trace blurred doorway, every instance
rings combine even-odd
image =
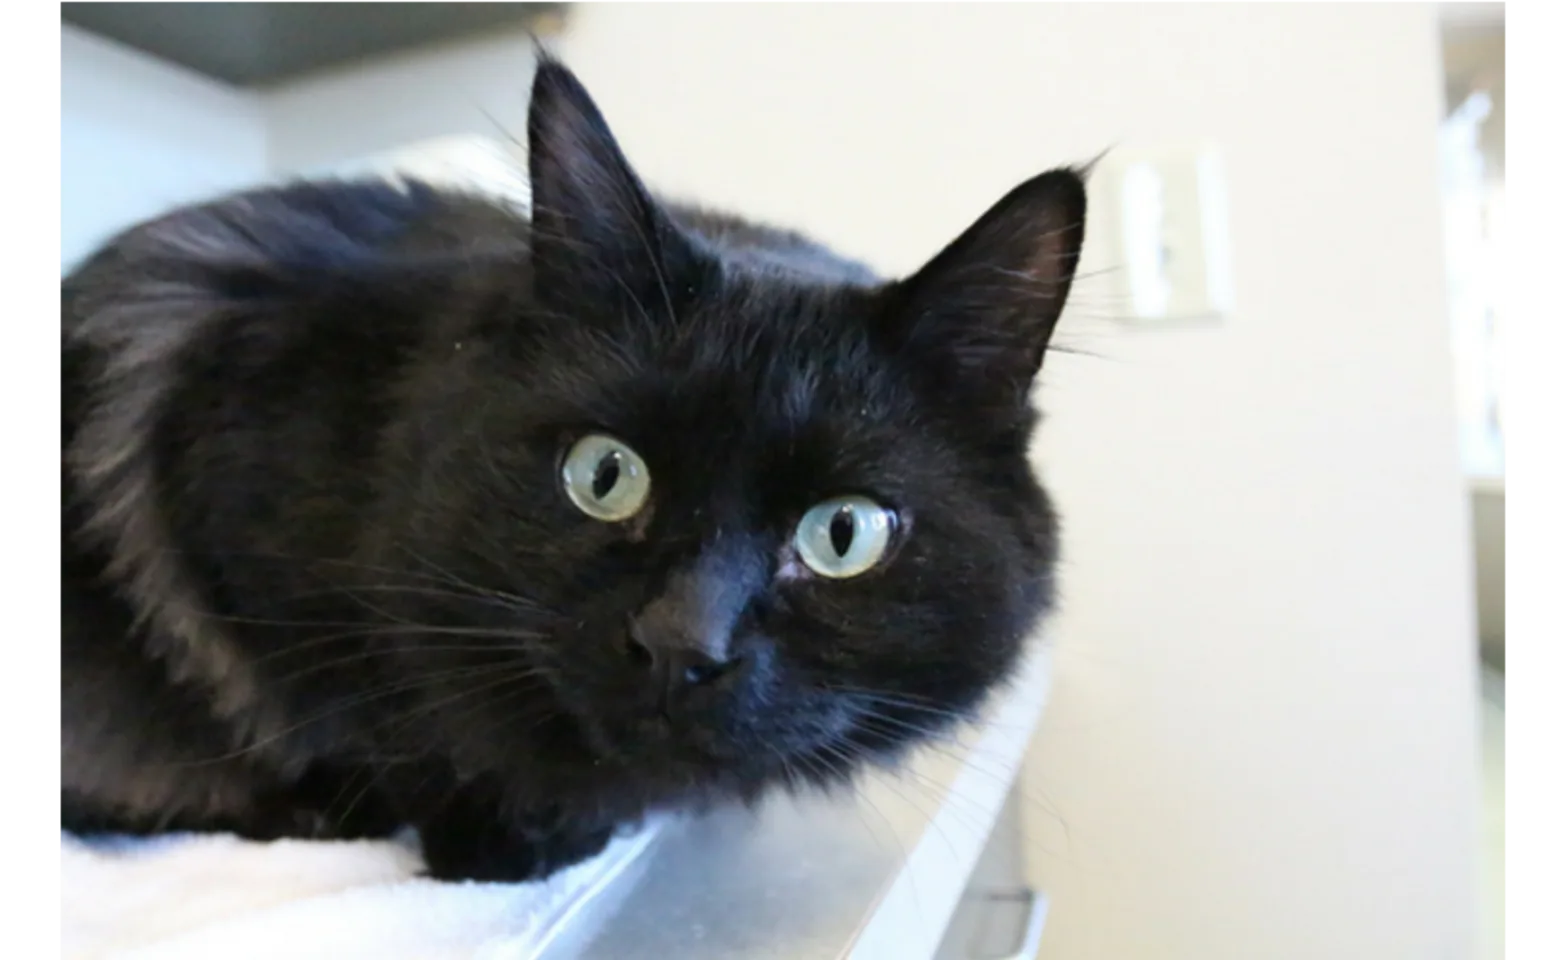
[[[1441,36],[1445,81],[1445,114],[1441,135],[1451,333],[1456,371],[1461,450],[1471,498],[1474,569],[1478,604],[1478,644],[1483,670],[1481,728],[1483,808],[1480,886],[1483,960],[1497,960],[1504,956],[1504,541],[1505,494],[1503,337],[1506,321],[1503,280],[1505,261],[1505,28],[1503,3],[1444,5]]]

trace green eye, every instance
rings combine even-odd
[[[794,544],[799,557],[810,570],[822,576],[839,579],[857,576],[874,567],[884,556],[895,528],[895,515],[888,509],[863,496],[844,496],[825,501],[808,510],[801,519],[794,535]]]
[[[650,476],[647,466],[638,454],[625,443],[606,435],[592,434],[576,442],[567,454],[562,465],[562,483],[567,496],[586,515],[604,522],[624,521],[637,514],[646,503],[650,492]]]

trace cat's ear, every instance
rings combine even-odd
[[[891,286],[888,326],[897,350],[908,350],[931,365],[949,386],[986,405],[1022,409],[1070,290],[1083,242],[1087,195],[1082,171],[1063,169],[1045,173],[1017,186],[912,277]]]
[[[688,242],[648,191],[625,158],[605,120],[578,79],[561,63],[545,57],[536,70],[530,103],[528,129],[535,282],[541,299],[572,303],[584,296],[618,301],[628,298],[636,310],[649,311],[666,307],[669,276],[691,252]]]

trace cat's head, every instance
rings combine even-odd
[[[561,65],[544,63],[535,80],[529,127],[533,230],[526,296],[502,299],[473,339],[457,345],[409,435],[428,438],[419,479],[398,503],[398,532],[436,569],[505,598],[497,622],[516,629],[518,655],[589,745],[595,763],[629,769],[671,791],[715,784],[746,790],[790,773],[823,777],[896,752],[969,711],[1012,672],[1024,642],[1050,604],[1057,534],[1051,510],[1029,467],[1030,388],[1069,290],[1083,235],[1085,192],[1077,172],[1053,171],[1019,185],[913,276],[889,283],[797,236],[690,212],[655,199],[632,170],[584,89]],[[504,755],[499,730],[533,721],[497,693],[472,696],[457,735],[492,738],[472,751]]]

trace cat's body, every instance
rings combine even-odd
[[[383,835],[403,823],[419,826],[432,872],[445,877],[537,877],[597,851],[615,828],[652,810],[755,797],[773,783],[841,779],[866,760],[886,760],[969,710],[1010,673],[1024,638],[1050,602],[1055,522],[1025,460],[1033,418],[1025,396],[1073,273],[1084,203],[1075,174],[1055,173],[1023,185],[915,278],[891,285],[798,235],[655,202],[634,177],[575,79],[552,62],[539,69],[530,124],[533,217],[477,197],[376,183],[301,185],[264,190],[177,212],[124,234],[64,282],[62,821],[72,830],[221,829],[258,837]],[[582,445],[607,436],[586,491],[565,489]],[[819,503],[838,504],[816,542],[801,534]]]

